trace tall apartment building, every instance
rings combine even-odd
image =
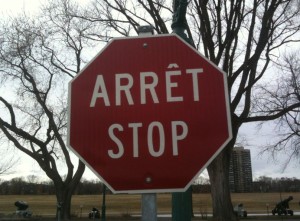
[[[232,152],[230,164],[229,175],[229,183],[231,192],[248,192],[252,191],[252,172],[251,159],[250,150],[248,149],[244,149],[244,147],[235,147]]]

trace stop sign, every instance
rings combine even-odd
[[[156,35],[158,36],[138,37],[113,39],[69,84],[69,121],[68,142],[70,147],[103,181],[114,192],[170,192],[186,190],[192,182],[206,167],[228,142],[231,138],[230,113],[229,108],[226,75],[217,67],[175,35]]]

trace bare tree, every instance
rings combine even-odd
[[[13,169],[16,163],[17,162],[13,156],[6,157],[6,154],[2,152],[1,155],[2,156],[0,164],[0,177],[6,175],[10,174],[14,172]]]
[[[17,163],[17,161],[20,159],[17,157],[12,153],[15,153],[8,148],[7,149],[8,144],[9,143],[4,141],[6,140],[1,139],[1,131],[0,134],[0,154],[1,158],[0,163],[0,177],[14,173],[14,168]]]
[[[0,95],[0,135],[6,137],[14,146],[37,162],[42,169],[53,182],[56,189],[57,202],[62,203],[61,214],[64,218],[70,218],[70,209],[71,197],[85,170],[85,165],[79,160],[75,165],[66,146],[67,108],[67,84],[80,70],[90,56],[85,50],[95,46],[87,37],[98,27],[87,21],[81,21],[69,15],[71,11],[81,10],[76,4],[63,0],[50,3],[42,7],[40,16],[34,18],[24,15],[2,21],[0,29],[1,34],[0,49],[0,75],[1,87],[6,87],[6,91]]]
[[[195,18],[200,36],[198,35],[199,48],[203,50],[205,55],[227,72],[231,99],[232,123],[234,138],[219,156],[209,165],[208,170],[212,187],[212,191],[214,214],[215,220],[233,220],[232,207],[230,201],[230,195],[228,185],[228,173],[230,154],[235,142],[240,126],[245,123],[259,121],[267,121],[275,119],[296,108],[299,107],[299,100],[292,100],[286,105],[275,109],[271,102],[267,102],[264,106],[257,106],[253,99],[254,95],[260,91],[255,88],[258,82],[265,82],[264,77],[273,72],[268,69],[275,64],[278,58],[274,55],[279,53],[281,47],[293,42],[298,42],[296,34],[299,30],[299,7],[297,1],[273,1],[255,1],[251,2],[241,1],[233,1],[229,2],[217,1],[193,1],[194,5],[194,10],[199,17]],[[274,78],[271,74],[270,79]]]
[[[0,50],[1,70],[10,81],[18,82],[17,95],[28,100],[23,104],[20,99],[14,104],[7,99],[1,98],[1,102],[6,108],[9,117],[3,116],[0,121],[0,127],[7,137],[22,150],[36,157],[43,153],[41,158],[37,158],[41,168],[50,168],[47,173],[49,177],[61,179],[55,176],[57,170],[54,159],[64,156],[69,167],[68,174],[65,181],[58,182],[57,186],[67,181],[75,183],[74,178],[80,176],[79,172],[73,176],[73,168],[64,144],[65,126],[65,100],[59,98],[65,98],[63,94],[58,96],[53,101],[48,98],[54,94],[55,88],[64,87],[59,83],[68,77],[76,75],[82,66],[83,46],[95,41],[100,42],[109,40],[111,37],[135,35],[139,25],[148,24],[152,25],[157,33],[169,33],[172,19],[172,5],[170,1],[162,0],[133,1],[127,0],[95,0],[86,10],[70,6],[70,1],[64,0],[58,4],[52,3],[48,10],[44,11],[46,19],[42,21],[43,25],[32,26],[37,23],[20,21],[11,28],[1,31],[6,34]],[[289,101],[282,107],[274,106],[271,98],[261,106],[255,96],[260,90],[258,83],[266,81],[265,85],[272,80],[272,73],[282,48],[288,49],[288,46],[299,41],[297,34],[299,30],[299,4],[297,0],[284,1],[280,0],[227,1],[223,0],[190,0],[187,21],[197,49],[227,73],[231,104],[233,139],[210,165],[208,170],[212,187],[213,213],[215,220],[236,220],[233,210],[230,197],[228,177],[230,154],[235,142],[241,125],[248,122],[257,122],[277,119],[294,110],[300,106],[299,99],[293,99],[293,95],[289,95]],[[79,162],[79,171],[82,171],[83,165]],[[32,27],[36,28],[34,32],[28,30]],[[38,52],[37,57],[33,56],[33,52]],[[270,90],[277,91],[273,86]],[[266,80],[267,75],[271,77]]]
[[[266,82],[272,81],[272,71],[270,67],[274,68],[282,48],[300,42],[297,34],[299,30],[299,4],[297,0],[284,1],[280,0],[227,1],[221,0],[192,0],[189,4],[187,20],[196,46],[204,55],[221,68],[228,74],[228,86],[230,91],[233,135],[233,139],[209,166],[208,170],[212,186],[213,212],[214,220],[235,220],[230,195],[228,183],[228,177],[230,154],[235,142],[241,125],[248,122],[256,122],[273,120],[281,117],[299,107],[299,99],[294,99],[289,95],[290,102],[280,108],[272,106],[272,102],[267,102],[261,107],[256,101],[254,95],[261,91],[256,87],[259,82]],[[86,20],[104,24],[111,34],[127,36],[134,34],[140,24],[152,24],[157,33],[169,33],[170,22],[172,18],[172,11],[171,2],[162,0],[135,1],[123,0],[110,1],[106,0],[95,0],[93,5],[89,12],[78,16]],[[266,80],[267,74],[271,77]],[[277,90],[273,86],[272,90]]]
[[[263,107],[272,102],[274,109],[282,109],[300,100],[300,66],[299,53],[298,51],[292,52],[287,55],[283,56],[282,62],[278,62],[279,69],[281,73],[285,74],[276,81],[276,85],[271,86],[277,90],[270,90],[270,88],[265,86],[264,87],[260,86],[260,93],[257,94],[255,100],[259,107]],[[261,152],[262,153],[266,152],[271,154],[274,159],[283,155],[285,160],[282,168],[283,172],[292,161],[299,162],[300,150],[300,120],[299,116],[300,112],[300,108],[296,108],[288,112],[279,118],[275,120],[276,126],[276,135]],[[256,109],[257,113],[264,109],[267,113],[269,111],[265,108],[261,109]]]

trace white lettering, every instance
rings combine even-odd
[[[183,121],[172,121],[171,126],[172,124],[172,140],[173,152],[173,156],[178,156],[178,142],[179,140],[183,140],[187,136],[188,132],[188,128],[187,124]],[[178,127],[179,125],[182,129],[182,133],[180,134],[178,134],[177,126]]]
[[[151,122],[148,128],[148,134],[147,134],[149,153],[154,157],[159,157],[164,153],[165,145],[165,136],[164,129],[161,123],[159,122]],[[156,127],[158,130],[159,138],[159,147],[158,151],[156,151],[154,150],[153,137],[153,129]]]
[[[157,73],[151,72],[141,72],[140,75],[140,80],[141,100],[141,104],[146,104],[146,90],[150,90],[149,91],[152,97],[152,99],[154,103],[159,103],[158,98],[155,89],[156,85],[157,87],[158,82],[158,78],[156,74]],[[150,83],[146,84],[146,77],[151,77],[152,79],[152,83]]]
[[[166,146],[166,137],[172,141],[172,156],[179,156],[179,145],[178,143],[186,138],[188,134],[188,125],[183,121],[171,121],[170,125],[171,129],[171,134],[168,136],[165,135],[165,131],[164,127],[162,123],[157,121],[153,121],[148,125],[147,132],[147,145],[146,143],[141,146],[148,148],[147,150],[152,157],[160,157],[164,154]],[[108,156],[114,159],[118,159],[124,156],[125,149],[123,143],[128,145],[126,149],[128,152],[128,148],[132,147],[132,154],[134,158],[140,157],[139,148],[139,135],[140,137],[139,131],[144,125],[140,122],[135,123],[129,123],[127,127],[132,129],[132,144],[123,142],[116,136],[115,131],[120,132],[125,132],[123,126],[119,124],[113,124],[109,127],[108,132],[110,138],[117,146],[108,150]],[[159,142],[153,142],[157,140]],[[145,150],[142,151],[145,153]]]
[[[108,150],[108,154],[111,158],[116,159],[121,158],[123,156],[124,152],[124,147],[122,143],[119,138],[116,137],[114,133],[114,129],[117,129],[118,131],[122,131],[124,130],[122,126],[123,125],[117,124],[112,124],[109,128],[108,133],[110,138],[117,144],[118,152],[116,153],[113,152],[113,150]]]
[[[181,96],[173,97],[172,94],[172,88],[178,87],[178,83],[176,82],[171,82],[171,78],[172,76],[181,75],[181,71],[177,70],[179,71],[166,71],[166,88],[167,102],[174,102],[183,101],[183,97]],[[169,67],[174,67],[170,65],[169,65]]]
[[[188,74],[192,74],[193,90],[194,97],[194,101],[199,101],[199,90],[198,79],[198,75],[196,74],[203,73],[203,69],[201,68],[198,69],[187,69],[186,72]]]
[[[105,84],[103,77],[103,75],[98,75],[96,80],[93,92],[92,98],[90,103],[90,107],[95,107],[96,102],[97,98],[98,98],[102,97],[104,101],[105,106],[110,106],[110,102],[108,96],[108,95]],[[99,88],[100,90],[102,92],[99,92]]]
[[[130,123],[129,122],[128,127],[133,129],[133,157],[139,157],[139,152],[138,148],[139,150],[138,137],[138,128],[141,127],[142,127],[142,123]]]
[[[168,64],[168,68],[173,70],[167,70],[165,73],[166,102],[184,102],[184,92],[180,84],[180,80],[175,76],[181,76],[180,79],[185,76],[190,75],[192,80],[192,87],[188,88],[184,88],[184,90],[193,90],[193,100],[196,102],[200,100],[199,83],[199,74],[203,73],[203,68],[186,69],[185,72],[188,75],[183,75],[183,71],[179,70],[179,66],[175,63]],[[149,71],[147,72],[140,72],[139,79],[135,80],[139,81],[140,93],[140,104],[147,104],[147,96],[154,104],[160,103],[158,95],[162,96],[163,93],[158,93],[157,89],[159,85],[159,79],[158,75],[154,72]],[[132,89],[135,83],[133,75],[129,73],[119,73],[115,75],[115,105],[118,106],[122,105],[122,100],[126,99],[128,105],[134,105],[135,103],[133,99]],[[98,98],[102,98],[105,106],[111,106],[111,101],[110,101],[103,75],[98,75],[95,83],[93,93],[90,102],[90,107],[95,107]],[[177,95],[180,91],[182,94]]]
[[[121,91],[124,91],[125,94],[129,105],[133,105],[134,104],[133,101],[130,91],[130,90],[133,85],[133,78],[130,74],[126,73],[121,73],[123,74],[116,74],[116,79],[115,77],[116,85],[116,106],[122,105],[121,104]],[[125,85],[121,85],[121,80],[123,79],[127,79],[128,83]]]

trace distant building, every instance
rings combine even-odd
[[[251,159],[250,150],[248,149],[244,149],[244,147],[235,147],[232,152],[229,171],[229,184],[231,192],[251,192],[252,190],[252,172]]]

